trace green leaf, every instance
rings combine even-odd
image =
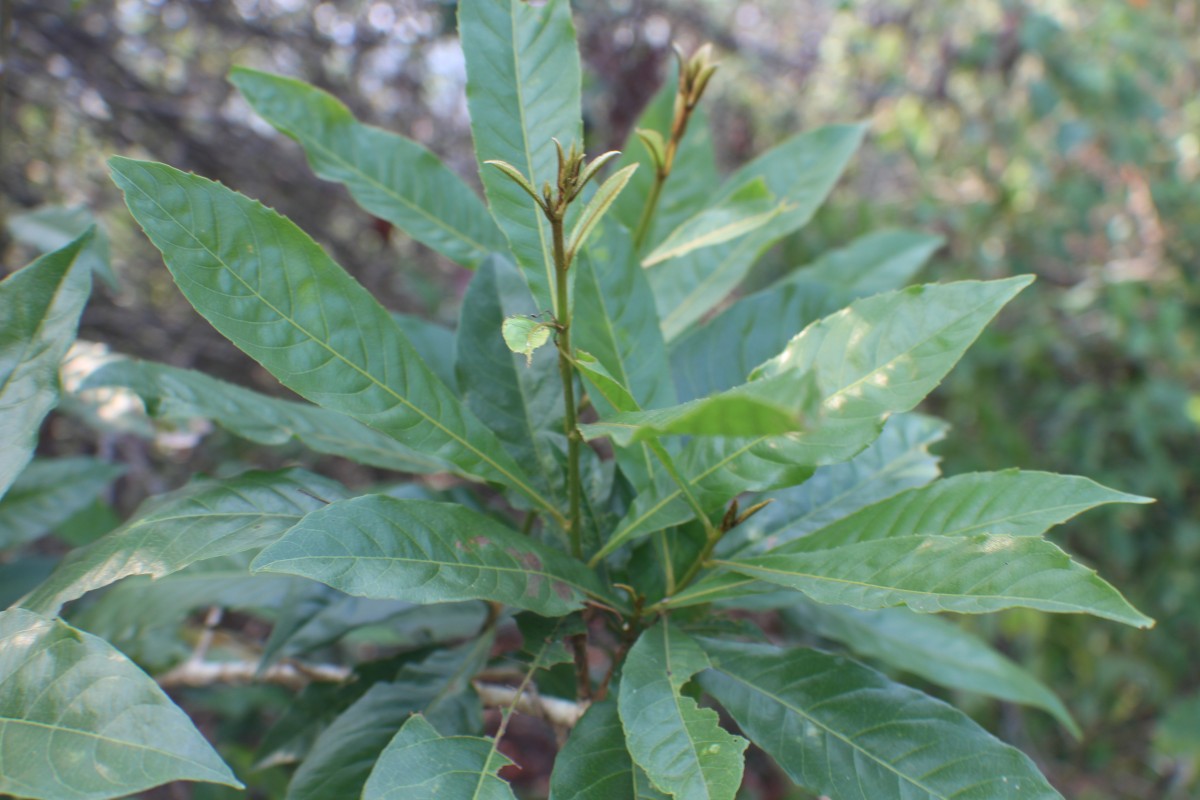
[[[618,171],[602,183],[590,200],[586,204],[570,234],[566,249],[567,264],[571,263],[581,246],[586,242],[614,201],[620,194],[638,165],[631,165]]]
[[[772,436],[804,430],[814,426],[819,404],[816,379],[812,373],[789,371],[763,380],[755,381],[710,397],[663,409],[619,413],[592,424],[578,426],[586,439],[609,437],[618,445],[625,446],[666,434],[703,436]]]
[[[549,510],[553,505],[532,488],[522,470],[502,449],[492,433],[467,411],[421,359],[384,308],[291,222],[252,200],[205,179],[158,164],[113,157],[109,162],[131,212],[161,251],[184,295],[223,335],[270,370],[285,385],[311,401],[354,418],[404,442],[416,450],[456,464],[463,473],[511,486]]]
[[[14,481],[9,491],[0,501],[0,550],[35,540],[90,505],[103,490],[125,471],[123,467],[90,458],[35,459]]]
[[[1138,612],[1112,587],[1097,576],[1095,572],[1075,562],[1053,544],[1039,538],[978,534],[958,536],[909,536],[856,543],[829,550],[764,555],[735,560],[717,560],[713,563],[744,575],[795,589],[822,603],[842,604],[865,610],[903,605],[920,612],[985,613],[1018,606],[1058,613],[1086,613],[1139,627],[1151,627],[1154,621]]]
[[[624,665],[618,698],[618,707],[630,753],[658,790],[682,798],[712,800],[732,800],[740,787],[743,767],[742,754],[747,745],[746,740],[728,733],[719,726],[716,711],[698,706],[692,698],[681,693],[684,684],[694,675],[712,666],[704,652],[693,638],[665,621],[645,630],[631,649]]]
[[[772,195],[789,205],[787,210],[748,235],[665,262],[651,269],[649,276],[662,317],[664,335],[668,342],[676,338],[724,299],[742,280],[760,255],[781,237],[796,230],[806,223],[825,199],[861,141],[865,128],[861,125],[841,125],[827,127],[794,137],[757,158],[731,176],[710,204],[709,208],[720,207],[749,182],[762,178]]]
[[[669,796],[654,789],[644,771],[634,764],[627,748],[616,702],[608,700],[591,705],[573,729],[570,737],[556,756],[550,782],[551,800],[668,800]]]
[[[344,184],[364,210],[395,225],[417,240],[467,268],[475,268],[490,253],[504,250],[505,239],[474,192],[430,151],[410,139],[358,122],[347,107],[329,94],[300,81],[235,66],[229,78],[255,110],[271,124],[304,147],[311,167],[320,178]]]
[[[557,161],[554,137],[563,143],[582,142],[580,63],[568,1],[554,0],[537,6],[522,0],[465,0],[459,4],[458,23],[467,71],[467,97],[476,155],[480,164],[491,159],[507,162],[535,187],[557,180]],[[481,176],[493,217],[504,232],[538,306],[559,313],[553,288],[555,284],[550,225],[542,211],[512,179],[495,169],[483,169]]]
[[[840,309],[859,297],[904,287],[942,241],[938,238],[906,231],[880,231],[862,236],[843,248],[826,253],[810,265],[800,269],[766,289],[738,300],[709,322],[686,333],[671,345],[671,366],[681,399],[691,399],[724,390],[743,382],[752,369],[780,351],[795,334],[809,323]]]
[[[551,324],[538,321],[527,316],[518,315],[505,318],[501,326],[502,336],[506,345],[511,352],[526,356],[526,367],[531,366],[533,353],[548,342],[553,329]]]
[[[408,339],[421,358],[446,386],[457,393],[457,381],[453,368],[455,337],[455,332],[449,328],[418,316],[393,311],[389,314]]]
[[[662,262],[685,255],[693,251],[730,241],[757,230],[784,212],[788,205],[777,201],[760,177],[748,182],[719,204],[700,212],[680,225],[642,261],[642,267],[650,267]]]
[[[904,608],[885,609],[867,612],[843,607],[817,604],[781,591],[784,614],[808,631],[844,644],[860,656],[878,660],[942,686],[1041,708],[1052,715],[1077,738],[1082,734],[1079,728],[1057,696],[1032,674],[993,648],[984,640],[950,622],[935,616],[916,614]]]
[[[363,792],[363,800],[398,800],[402,798],[471,798],[475,800],[516,800],[511,787],[495,773],[514,762],[499,753],[490,739],[470,736],[442,736],[422,715],[414,715],[407,720],[383,752],[371,773]]]
[[[376,683],[317,737],[308,756],[294,774],[287,791],[286,800],[325,800],[360,797],[375,763],[399,727],[414,713],[424,714],[442,729],[454,733],[463,733],[479,728],[482,723],[478,700],[470,686],[470,680],[485,663],[493,641],[493,635],[482,635],[458,648],[438,650],[422,661],[404,665],[394,680]]]
[[[272,542],[309,512],[344,496],[344,491],[338,483],[297,469],[274,473],[250,472],[228,480],[197,480],[182,489],[148,500],[128,522],[87,546],[71,552],[48,580],[21,603],[27,608],[46,614],[56,614],[63,604],[127,576],[141,574],[162,577],[198,561],[260,547]]]
[[[285,572],[315,579],[353,595],[425,603],[480,599],[512,605],[547,616],[561,616],[581,607],[586,597],[602,591],[593,573],[562,553],[464,507],[426,501],[404,501],[380,495],[371,495],[332,504],[306,517],[277,542],[267,547],[251,565],[255,571]]]
[[[1040,535],[1050,528],[1098,505],[1113,503],[1149,503],[1150,499],[1111,490],[1087,478],[1011,469],[999,472],[965,474],[941,480],[925,487],[912,489],[863,509],[783,548],[776,548],[775,553],[832,548],[863,541],[918,535],[965,536],[984,533],[1022,537]]]
[[[0,683],[6,687],[0,698],[0,793],[46,800],[98,800],[123,797],[174,780],[204,781],[243,788],[187,717],[148,676],[106,642],[63,623],[19,608],[0,612]]]
[[[742,729],[800,785],[836,800],[861,800],[865,798],[903,798],[910,800],[971,800],[1017,799],[1061,800],[1025,754],[997,740],[956,709],[919,692],[887,680],[884,676],[845,658],[801,648],[784,650],[770,646],[703,640],[714,667],[698,676],[700,685],[721,703]]]
[[[412,473],[433,473],[456,470],[448,462],[414,451],[392,438],[340,413],[309,404],[275,398],[209,376],[200,372],[132,359],[120,359],[108,363],[87,377],[81,385],[82,389],[110,386],[126,387],[141,397],[155,417],[171,420],[199,418],[208,419],[237,436],[265,445],[278,446],[295,440],[317,452],[338,456],[371,466]]]
[[[41,421],[59,401],[58,367],[75,337],[79,317],[90,293],[90,272],[79,263],[78,257],[93,236],[89,231],[61,249],[43,256],[0,282],[0,498],[31,460]]]
[[[30,246],[43,253],[48,253],[62,248],[94,227],[94,233],[77,257],[83,268],[91,271],[103,279],[106,284],[115,290],[119,285],[111,263],[108,236],[91,211],[85,206],[65,206],[45,205],[23,213],[11,215],[7,220],[7,226],[14,239]]]

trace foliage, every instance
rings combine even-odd
[[[255,109],[303,147],[317,175],[345,184],[365,208],[474,272],[453,342],[415,320],[395,317],[288,218],[222,185],[159,163],[114,157],[109,165],[131,211],[196,311],[307,403],[270,399],[203,375],[145,362],[115,362],[88,384],[133,390],[152,412],[205,416],[236,435],[275,445],[295,440],[315,450],[414,475],[452,475],[454,490],[414,479],[363,494],[299,468],[207,477],[150,501],[126,523],[66,557],[47,580],[0,616],[0,678],[22,689],[0,703],[0,763],[21,763],[33,751],[49,760],[36,774],[6,773],[0,788],[22,797],[118,797],[173,778],[241,785],[150,677],[110,645],[59,618],[65,604],[114,583],[89,618],[113,640],[185,605],[248,609],[274,619],[266,650],[227,663],[206,661],[216,620],[193,652],[158,680],[172,686],[219,674],[309,684],[258,754],[265,763],[297,762],[286,797],[513,797],[506,735],[515,713],[544,718],[566,739],[550,782],[555,797],[734,798],[752,741],[797,785],[829,797],[1059,797],[1029,758],[947,704],[848,657],[808,646],[814,634],[890,669],[1048,710],[1071,729],[1071,717],[1046,687],[977,637],[924,614],[1019,608],[1097,616],[1143,628],[1153,624],[1098,575],[1042,537],[1048,528],[1099,504],[1146,502],[1077,477],[1005,470],[941,479],[928,446],[944,433],[937,421],[912,413],[1030,278],[905,286],[937,242],[906,230],[871,233],[733,304],[724,303],[769,248],[813,218],[862,140],[863,125],[832,125],[788,139],[718,183],[699,103],[716,70],[708,47],[680,59],[678,83],[654,104],[623,155],[583,156],[579,62],[568,2],[463,0],[458,19],[467,59],[467,99],[487,204],[416,143],[360,124],[335,99],[299,82],[240,68],[232,79]],[[8,504],[58,490],[29,462],[39,425],[59,396],[55,368],[71,342],[97,259],[89,232],[0,283],[0,422],[13,452],[2,478]],[[748,610],[794,605],[797,630],[769,644]],[[292,661],[354,636],[370,636],[346,666]],[[46,731],[86,738],[91,747],[65,746]],[[500,709],[488,737],[482,709]],[[129,690],[92,694],[109,680]],[[874,626],[901,642],[863,634]]]

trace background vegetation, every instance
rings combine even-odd
[[[1112,487],[1159,498],[1158,504],[1096,511],[1058,533],[1159,623],[1149,634],[1095,621],[1012,612],[972,623],[1059,691],[1085,731],[1075,742],[1047,717],[1013,707],[956,699],[1032,755],[1067,796],[1083,798],[1188,797],[1200,787],[1200,678],[1193,661],[1200,648],[1200,543],[1197,430],[1200,414],[1195,275],[1200,253],[1200,6],[1195,0],[1063,2],[883,2],[627,0],[577,6],[576,19],[591,86],[585,86],[591,152],[615,146],[669,69],[669,43],[716,42],[724,64],[710,91],[714,134],[727,169],[793,131],[832,121],[869,119],[873,133],[856,165],[815,221],[765,259],[762,282],[864,232],[892,222],[939,232],[948,242],[922,276],[931,281],[1035,272],[1041,280],[974,346],[929,406],[957,428],[942,452],[948,474],[1010,465],[1088,475]],[[357,210],[342,190],[313,178],[297,148],[257,120],[224,79],[233,63],[284,72],[328,88],[364,119],[420,140],[474,181],[453,2],[313,2],[302,0],[49,0],[7,3],[0,169],[4,267],[21,266],[57,223],[27,213],[46,204],[88,207],[106,223],[117,275],[87,308],[80,338],[114,343],[114,349],[278,391],[273,381],[202,322],[177,293],[123,208],[102,164],[111,152],[153,158],[207,175],[273,205],[326,245],[337,260],[396,309],[452,319],[467,274]],[[132,467],[111,493],[48,539],[30,545],[47,567],[68,545],[98,535],[146,496],[178,485],[197,465],[213,473],[299,454],[248,453],[249,445],[203,429],[155,430],[134,415],[96,427],[60,412],[46,424],[44,454],[110,454]],[[224,742],[243,742],[246,750],[223,753],[243,775],[265,721],[281,713],[289,693],[266,689],[186,692],[181,701]],[[202,629],[202,613],[187,626],[140,633],[132,657],[160,669],[189,651],[188,632]],[[10,553],[0,556],[0,595],[10,599],[41,576],[3,570]],[[316,465],[351,485],[364,486],[375,476],[342,461]],[[250,614],[229,626],[248,642],[263,635],[263,622]],[[153,797],[220,796],[220,788],[164,789]],[[268,769],[255,789],[273,798],[284,777]],[[516,760],[534,764],[542,744],[531,739]]]

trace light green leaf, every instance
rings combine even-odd
[[[643,632],[630,651],[624,666],[618,697],[618,707],[630,753],[658,790],[678,797],[699,800],[732,800],[740,787],[743,767],[742,754],[748,743],[742,738],[729,734],[719,726],[717,712],[700,706],[690,697],[680,693],[690,677],[713,665],[695,640],[664,620]]]
[[[210,181],[158,164],[115,158],[110,161],[115,181],[123,189],[130,210],[160,250],[186,298],[227,338],[274,373],[282,383],[317,404],[352,417],[402,441],[415,450],[455,463],[463,473],[509,485],[549,510],[553,505],[534,490],[519,466],[503,451],[493,434],[469,412],[423,362],[392,319],[373,297],[330,259],[315,242],[286,219],[259,204]]]
[[[789,205],[787,210],[748,235],[662,263],[648,271],[661,315],[664,335],[668,342],[676,338],[724,299],[742,280],[760,255],[780,238],[804,225],[825,199],[861,141],[865,128],[861,125],[840,125],[827,127],[794,137],[757,158],[731,176],[710,203],[710,207],[719,207],[750,181],[762,178],[772,195]]]
[[[642,267],[650,267],[667,260],[685,255],[693,251],[723,243],[750,233],[762,227],[787,209],[787,204],[778,202],[760,177],[750,181],[718,205],[704,210],[687,220],[669,234],[642,262]]]
[[[0,282],[0,498],[31,460],[41,421],[59,401],[58,367],[75,337],[79,317],[90,293],[90,273],[78,258],[91,239],[91,232],[84,234],[63,248],[43,256]]]
[[[14,239],[30,246],[42,253],[48,253],[62,248],[94,227],[94,233],[77,257],[83,268],[91,271],[103,279],[106,284],[116,290],[118,282],[111,263],[108,236],[91,211],[85,206],[65,206],[45,205],[26,212],[12,215],[7,219],[7,226]]]
[[[1038,536],[1050,528],[1098,505],[1113,503],[1149,503],[1151,499],[1112,490],[1083,477],[1011,469],[1000,472],[966,474],[944,479],[925,487],[912,489],[863,509],[783,548],[776,548],[775,553],[831,548],[862,541],[917,535],[966,536],[985,532],[1013,536]]]
[[[237,436],[262,444],[276,446],[295,440],[317,452],[339,456],[360,463],[387,469],[416,473],[454,472],[456,468],[450,463],[412,450],[396,440],[345,415],[313,405],[276,398],[216,379],[200,372],[132,359],[120,359],[108,363],[87,377],[81,385],[82,389],[110,386],[127,387],[141,398],[155,417],[171,420],[201,418],[210,420]]]
[[[587,240],[614,201],[620,194],[638,166],[634,164],[619,170],[602,183],[590,200],[586,204],[570,234],[566,249],[567,263],[571,263],[579,249]]]
[[[844,644],[858,655],[878,660],[942,686],[1041,708],[1052,715],[1077,738],[1081,735],[1079,728],[1057,696],[1031,673],[990,646],[986,641],[948,621],[936,616],[916,614],[904,608],[863,611],[837,606],[816,604],[789,592],[779,592],[784,615],[809,631]]]
[[[442,736],[422,715],[414,715],[407,720],[383,752],[371,773],[363,792],[363,800],[400,800],[404,798],[471,798],[475,800],[516,800],[511,787],[495,773],[514,762],[497,752],[491,740],[472,736]]]
[[[498,159],[511,165],[535,187],[557,178],[557,156],[552,138],[564,143],[582,142],[580,65],[568,0],[553,0],[537,6],[522,0],[464,0],[459,4],[458,23],[467,70],[467,97],[476,154],[479,163]],[[550,226],[542,211],[515,182],[497,170],[489,168],[480,172],[492,215],[505,234],[538,306],[559,313],[553,289],[555,283]]]
[[[17,478],[6,495],[0,501],[0,550],[35,540],[90,505],[103,490],[125,471],[123,467],[90,458],[35,459]]]
[[[907,800],[1061,800],[1025,754],[997,740],[956,709],[845,658],[801,648],[785,650],[769,646],[706,640],[702,641],[714,667],[699,676],[699,684],[722,704],[746,734],[765,750],[796,783],[833,800],[900,798]]]
[[[364,210],[397,226],[417,240],[466,267],[475,268],[490,253],[504,250],[505,239],[474,192],[430,151],[410,139],[358,122],[344,105],[329,94],[301,81],[235,66],[229,78],[255,110],[276,128],[298,142],[305,150],[312,169],[320,178],[344,184]]]
[[[980,534],[959,536],[909,536],[857,543],[828,550],[764,555],[735,560],[714,560],[714,564],[747,576],[795,589],[822,603],[840,604],[866,610],[904,605],[918,612],[986,613],[1007,608],[1024,607],[1058,613],[1086,613],[1142,628],[1152,626],[1154,621],[1138,612],[1113,588],[1091,570],[1075,562],[1055,545],[1036,537]]]
[[[634,764],[628,751],[616,703],[612,699],[592,704],[571,732],[571,736],[556,756],[550,782],[551,800],[668,800],[669,796],[654,789],[644,771]]]
[[[547,616],[560,616],[582,607],[585,597],[603,593],[594,574],[573,559],[476,512],[460,506],[426,501],[404,501],[377,494],[331,504],[307,517],[259,555],[252,566],[255,571],[281,572],[313,578],[353,595],[425,603],[480,599],[508,604]]]
[[[71,552],[46,582],[26,598],[21,605],[41,613],[56,614],[63,604],[127,576],[143,574],[160,578],[198,561],[257,548],[270,543],[309,512],[346,494],[338,483],[297,469],[274,473],[250,472],[228,480],[197,480],[182,489],[148,500],[126,524],[84,547]]]
[[[504,318],[501,328],[502,336],[507,347],[514,353],[526,356],[526,367],[531,366],[533,353],[548,342],[553,329],[550,324],[538,321],[527,316],[518,315]]]
[[[5,687],[0,700],[0,793],[42,800],[99,800],[122,797],[174,780],[192,780],[242,787],[188,718],[145,673],[104,641],[61,622],[19,608],[0,612],[0,683]]]
[[[854,240],[846,247],[828,252],[812,263],[764,290],[738,300],[707,323],[687,332],[672,344],[671,366],[681,399],[687,400],[730,388],[742,382],[753,368],[778,353],[797,332],[813,321],[837,311],[859,297],[900,288],[907,284],[941,242],[938,238],[912,232],[894,230],[871,233]]]

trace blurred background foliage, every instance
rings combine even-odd
[[[728,169],[795,131],[834,121],[869,119],[873,132],[851,171],[813,223],[768,255],[751,284],[762,285],[823,251],[886,224],[938,231],[947,244],[921,277],[936,281],[1034,272],[1040,279],[982,338],[927,408],[955,426],[941,450],[947,474],[1012,466],[1087,475],[1113,487],[1156,497],[1158,504],[1093,512],[1057,534],[1160,622],[1149,634],[1090,620],[1016,613],[970,622],[1058,689],[1086,732],[1077,742],[1037,713],[963,697],[953,699],[1035,758],[1067,796],[1077,798],[1194,797],[1200,754],[1200,446],[1200,358],[1196,278],[1200,257],[1200,8],[1199,0],[972,0],[753,0],[617,0],[574,5],[585,66],[586,121],[593,151],[620,145],[638,112],[669,70],[670,46],[715,41],[724,61],[708,100],[721,164]],[[420,140],[473,182],[462,56],[454,33],[454,2],[429,0],[4,0],[0,144],[0,256],[9,271],[27,262],[37,244],[96,213],[108,230],[116,276],[86,311],[81,336],[125,353],[194,368],[279,393],[272,380],[216,335],[177,295],[160,263],[121,208],[102,161],[112,152],[149,157],[220,180],[292,217],[391,307],[450,323],[469,275],[357,210],[343,190],[313,178],[297,148],[256,118],[224,78],[234,63],[285,73],[330,89],[361,118]],[[68,545],[99,535],[146,495],[179,485],[188,473],[285,463],[300,453],[263,451],[203,428],[151,432],[144,423],[84,425],[81,414],[57,414],[46,425],[42,455],[96,454],[130,466],[115,488],[32,550],[47,564]],[[226,691],[187,694],[188,708],[230,747],[225,753],[244,776],[261,718],[285,707],[287,694],[266,688],[253,695]],[[359,487],[379,477],[341,462],[316,466]],[[256,785],[260,797],[279,797],[280,775],[267,770]],[[15,550],[0,559],[14,595]],[[201,786],[191,797],[220,797],[223,790]],[[48,204],[71,207],[71,212],[28,212]]]

